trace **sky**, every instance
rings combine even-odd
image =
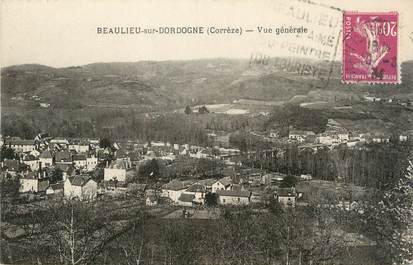
[[[111,0],[94,1],[78,0],[43,0],[31,1],[1,0],[0,19],[0,61],[2,66],[33,63],[57,67],[81,65],[98,62],[131,62],[143,60],[180,60],[223,57],[228,58],[246,58],[259,54],[271,56],[302,56],[296,52],[302,46],[320,48],[320,52],[327,52],[329,59],[341,60],[341,41],[338,37],[341,24],[336,27],[329,27],[316,22],[322,15],[330,21],[343,17],[340,12],[330,6],[343,10],[372,11],[398,11],[400,15],[400,61],[413,60],[413,0],[403,0],[382,1],[374,0],[314,0],[318,5],[307,4],[307,0],[298,1],[274,0],[253,1],[249,0],[179,0],[175,1],[157,0],[153,1]],[[232,27],[255,30],[241,35],[104,35],[96,34],[96,27],[130,26],[152,27],[167,26],[213,26],[217,28]],[[331,45],[322,44],[315,38],[311,39],[307,36],[290,34],[278,35],[257,33],[257,27],[269,27],[274,29],[282,26],[307,27],[315,36],[332,37]],[[317,59],[321,53],[312,53],[309,57]],[[287,11],[291,6],[295,7],[291,14]],[[301,14],[309,19],[299,19]]]

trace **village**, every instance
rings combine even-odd
[[[0,143],[3,150],[14,158],[4,158],[1,162],[1,179],[6,180],[17,180],[20,197],[29,200],[46,200],[56,198],[83,200],[98,200],[103,197],[135,196],[146,206],[155,206],[161,203],[171,205],[185,207],[194,207],[236,205],[259,205],[266,204],[273,199],[285,207],[294,207],[297,203],[304,205],[316,198],[314,188],[326,187],[325,194],[329,189],[337,199],[333,206],[348,210],[355,209],[361,196],[351,196],[332,187],[333,183],[316,179],[310,174],[296,175],[274,172],[258,167],[250,167],[245,161],[256,159],[257,151],[242,152],[231,145],[208,147],[204,147],[186,144],[181,145],[154,141],[144,143],[139,141],[126,141],[112,142],[106,139],[50,137],[47,133],[43,133],[30,140],[13,137],[2,137]],[[310,131],[290,130],[288,137],[280,137],[277,131],[270,130],[267,135],[254,134],[268,141],[285,143],[296,146],[300,149],[315,150],[322,148],[332,149],[343,145],[349,148],[358,148],[365,143],[389,143],[391,135],[381,134],[351,134],[335,125],[334,120],[329,120],[328,130],[320,135]],[[276,157],[280,155],[280,150],[269,148],[260,151],[260,155]],[[178,167],[183,163],[189,163],[186,167],[200,167],[199,169],[186,171]],[[363,194],[363,189],[353,185],[350,193]],[[410,139],[409,134],[400,134],[398,140],[404,142]],[[337,183],[344,189],[349,189],[345,183]],[[212,133],[208,136],[219,138]],[[171,169],[175,174],[170,173]]]

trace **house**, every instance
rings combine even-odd
[[[44,171],[43,170],[43,174],[40,172],[28,172],[22,176],[19,180],[20,183],[19,190],[20,193],[28,193],[26,192],[36,193],[45,192],[49,185],[49,181],[46,176]]]
[[[71,139],[68,146],[69,150],[73,150],[77,153],[86,153],[90,151],[90,148],[89,141],[81,139]]]
[[[219,190],[230,190],[231,188],[232,182],[231,184],[230,178],[223,178],[219,180],[217,180],[213,185],[212,183],[211,189],[212,187],[212,192],[215,193]]]
[[[275,130],[270,130],[269,135],[270,138],[278,138],[279,136],[279,132]]]
[[[88,171],[92,171],[93,170],[97,167],[98,163],[98,161],[97,157],[93,156],[91,156],[86,158],[86,168]]]
[[[56,152],[55,157],[55,162],[71,164],[73,163],[72,156],[72,154],[67,150],[64,150]]]
[[[250,191],[234,190],[219,190],[217,191],[218,199],[218,204],[223,205],[246,205],[250,203],[251,193]]]
[[[69,141],[65,138],[60,137],[56,137],[56,138],[51,139],[50,143],[52,144],[56,144],[60,145],[68,147],[67,146],[69,145]]]
[[[185,192],[187,194],[194,194],[193,203],[202,205],[205,203],[205,199],[206,187],[200,183],[199,182],[191,185]]]
[[[45,167],[49,167],[53,165],[53,156],[51,152],[52,151],[46,150],[42,152],[39,157],[39,161],[40,165],[44,166]]]
[[[294,187],[290,188],[278,188],[276,191],[276,195],[278,202],[284,206],[288,206],[295,207],[297,193]]]
[[[39,169],[39,159],[36,157],[32,155],[26,155],[23,159],[23,164],[24,164],[30,167],[31,170],[34,171]]]
[[[45,108],[46,108],[50,107],[50,103],[41,102],[40,105],[40,107]]]
[[[86,168],[87,164],[87,156],[84,154],[74,154],[72,160],[73,158],[73,163],[75,167],[75,168],[79,169],[82,168]]]
[[[54,166],[55,169],[58,169],[62,171],[62,173],[63,181],[64,181],[69,177],[74,175],[75,171],[75,169],[73,165],[64,163],[56,163]]]
[[[157,200],[156,196],[152,195],[148,195],[146,198],[145,203],[148,206],[156,206],[158,204],[158,200]]]
[[[344,142],[348,141],[350,138],[350,134],[348,132],[342,131],[337,133],[337,137],[339,141]]]
[[[188,193],[184,192],[182,193],[181,193],[178,199],[177,204],[181,206],[185,206],[189,207],[193,206],[194,201],[195,197],[195,195],[191,193]]]
[[[36,149],[34,150],[26,153],[29,155],[31,155],[37,158],[40,156],[40,152]]]
[[[21,165],[19,160],[11,159],[3,159],[5,160],[1,162],[1,170],[9,173],[12,175],[14,175],[22,170],[22,165]]]
[[[316,137],[316,142],[320,144],[329,145],[334,145],[332,144],[336,143],[336,140],[334,138],[329,135],[325,134],[321,134]]]
[[[64,195],[65,197],[70,199],[77,198],[81,200],[92,200],[96,198],[97,194],[97,183],[93,180],[92,180],[90,176],[86,175],[75,175],[77,176],[69,177],[67,178],[64,183]]]
[[[353,140],[350,140],[347,142],[346,143],[347,146],[350,147],[355,147],[362,142],[356,139],[351,139]]]
[[[27,140],[17,139],[15,140],[11,140],[7,142],[7,145],[17,153],[28,152],[34,151],[36,149],[36,145],[34,140]]]
[[[198,158],[198,159],[202,158],[206,158],[210,156],[210,155],[206,149],[202,149],[204,150],[198,150],[194,153],[190,153],[190,157],[194,158]]]
[[[180,196],[190,185],[192,183],[190,183],[186,181],[172,180],[172,181],[166,184],[162,187],[162,197],[166,197],[170,199],[174,202],[177,203]]]
[[[46,195],[58,194],[63,193],[64,186],[64,182],[59,182],[61,183],[50,184],[49,186],[46,190]]]
[[[198,183],[199,183],[205,187],[206,191],[212,191],[212,186],[216,181],[216,179],[214,179],[210,178],[210,179],[199,180]]]
[[[304,142],[306,140],[307,136],[315,136],[315,133],[312,131],[307,131],[295,130],[291,130],[289,133],[289,138],[290,140],[294,140],[300,142]]]
[[[310,174],[301,174],[300,179],[303,180],[311,180],[312,179],[312,175]]]
[[[388,143],[390,140],[390,135],[383,133],[373,133],[371,136],[371,141],[374,143]]]
[[[129,171],[133,168],[131,168],[131,164],[129,160],[115,160],[117,161],[112,161],[112,162],[109,166],[104,169],[104,181],[107,181],[116,180],[120,182],[126,182],[127,171]]]

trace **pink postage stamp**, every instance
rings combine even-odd
[[[399,17],[397,12],[349,12],[345,11],[343,19],[343,42],[342,73],[342,81],[346,83],[355,83],[359,82],[370,83],[395,84],[400,83],[400,73],[398,53],[398,37],[399,33],[398,29]]]

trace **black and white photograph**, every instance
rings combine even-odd
[[[413,0],[380,1],[376,0],[204,0],[102,0],[0,0],[0,7],[0,233],[0,264],[9,265],[355,265],[413,265]]]

